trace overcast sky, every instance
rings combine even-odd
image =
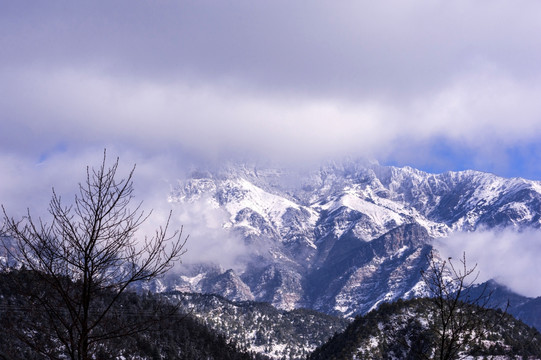
[[[83,177],[86,164],[98,164],[104,147],[129,165],[138,162],[137,189],[159,205],[167,196],[168,184],[191,164],[243,158],[297,164],[311,163],[349,156],[375,159],[384,164],[407,165],[435,172],[473,168],[502,175],[541,179],[541,2],[536,0],[302,1],[46,1],[38,2],[21,0],[0,2],[0,202],[13,208],[29,206],[49,197],[51,185],[69,192]]]
[[[317,161],[349,155],[369,157],[386,164],[410,165],[431,171],[440,171],[473,168],[505,175],[541,179],[541,100],[541,3],[537,1],[343,1],[95,1],[91,2],[55,1],[47,2],[7,1],[0,4],[0,81],[1,153],[37,163],[64,151],[75,157],[91,149],[110,147],[145,155],[215,159],[249,156],[285,161]]]

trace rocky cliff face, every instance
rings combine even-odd
[[[386,167],[371,163],[353,161],[325,166],[315,171],[304,172],[233,165],[214,172],[199,172],[179,183],[170,196],[170,201],[184,207],[202,201],[209,207],[222,209],[228,214],[222,225],[224,233],[235,233],[251,251],[240,259],[235,270],[222,268],[217,264],[201,264],[167,279],[163,288],[218,294],[236,300],[255,300],[269,302],[281,309],[308,307],[329,313],[347,316],[365,312],[385,301],[422,295],[424,290],[418,273],[426,266],[426,254],[430,251],[432,239],[445,236],[452,231],[472,231],[480,228],[513,227],[518,229],[541,226],[541,183],[522,179],[505,179],[489,174],[471,171],[430,174],[410,168]]]

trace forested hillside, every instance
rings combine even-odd
[[[189,314],[182,314],[171,304],[159,299],[157,295],[148,294],[124,293],[115,309],[114,320],[116,324],[106,323],[95,331],[106,332],[107,328],[126,323],[124,336],[112,337],[98,345],[94,359],[146,359],[150,360],[173,359],[243,360],[264,359],[264,357],[254,355],[240,349],[222,335],[209,329],[200,321]],[[1,359],[19,359],[23,360],[58,358],[66,358],[65,348],[53,337],[54,327],[50,321],[49,314],[35,311],[32,299],[24,296],[24,288],[28,286],[38,286],[32,273],[27,271],[19,271],[8,273],[0,273],[0,353]],[[136,323],[142,325],[137,332],[127,326],[135,320],[141,320]],[[104,292],[103,298],[112,294]],[[160,314],[168,314],[161,318]]]
[[[292,360],[305,359],[310,352],[327,341],[333,334],[343,331],[349,323],[348,320],[307,309],[299,309],[288,311],[277,309],[270,304],[252,301],[232,302],[218,295],[191,294],[175,292],[165,295],[175,302],[180,301],[182,310],[200,319],[205,325],[239,345],[251,351],[276,359],[287,359]]]
[[[439,345],[437,318],[432,310],[433,302],[429,299],[414,299],[382,304],[378,309],[356,319],[344,332],[336,335],[309,356],[309,360],[368,359],[440,359],[436,350]],[[480,312],[475,306],[467,307],[468,316],[476,321],[476,332],[468,331],[457,333],[455,341],[461,349],[457,356],[444,357],[451,359],[468,357],[468,359],[486,359],[497,355],[499,359],[522,358],[541,359],[541,334],[535,329],[500,311],[484,309]]]

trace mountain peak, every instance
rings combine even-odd
[[[541,227],[541,183],[518,178],[506,179],[490,174],[470,170],[432,174],[409,167],[382,166],[375,162],[348,159],[344,161],[328,163],[316,168],[300,170],[245,163],[229,163],[217,170],[200,170],[178,185],[170,195],[170,201],[180,206],[194,207],[201,200],[225,212],[223,227],[224,237],[234,236],[242,241],[247,250],[238,260],[238,271],[206,281],[204,289],[233,297],[268,301],[281,308],[307,307],[348,316],[367,311],[381,302],[422,293],[418,272],[427,263],[424,258],[431,247],[431,239],[444,237],[454,231],[474,231],[478,229],[511,227],[519,229]],[[192,291],[201,291],[203,282],[194,283]],[[201,278],[211,278],[206,272]],[[367,295],[368,288],[373,295]]]

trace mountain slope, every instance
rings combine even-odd
[[[433,239],[447,236],[451,231],[474,231],[478,229],[511,227],[518,230],[541,227],[541,183],[522,179],[506,179],[480,172],[468,171],[431,174],[410,168],[388,167],[362,161],[350,161],[327,165],[312,171],[298,171],[234,164],[215,171],[196,172],[177,186],[170,195],[170,201],[178,206],[221,210],[227,214],[222,224],[223,232],[241,238],[249,253],[236,259],[235,269],[221,268],[219,264],[201,264],[199,273],[190,270],[166,281],[165,287],[170,290],[216,293],[237,300],[266,301],[282,309],[305,307],[345,316],[368,312],[381,302],[426,294],[418,274],[426,265],[425,255],[430,251]]]
[[[252,302],[231,302],[220,296],[174,292],[165,294],[174,303],[179,302],[182,310],[201,320],[204,324],[218,333],[242,347],[259,354],[275,359],[305,359],[309,353],[329,339],[334,333],[343,331],[349,322],[343,319],[304,309],[289,311],[279,310],[266,303]]]
[[[481,296],[483,294],[488,295],[489,299],[488,303],[485,305],[491,308],[505,310],[512,315],[526,324],[535,328],[541,331],[541,297],[533,298],[520,295],[513,292],[507,288],[493,281],[489,281],[472,288],[471,294],[473,298]]]
[[[407,301],[399,301],[395,303],[384,304],[376,310],[356,319],[344,332],[336,335],[309,356],[309,360],[330,359],[417,359],[426,357],[433,358],[436,342],[435,333],[431,330],[434,326],[434,318],[430,312],[432,301],[425,299],[416,299]],[[536,330],[509,316],[493,311],[482,311],[483,317],[477,320],[481,324],[472,340],[464,340],[464,346],[461,351],[461,356],[466,356],[470,359],[483,359],[489,356],[500,356],[497,358],[541,358],[541,334]],[[477,316],[474,310],[470,316]]]

